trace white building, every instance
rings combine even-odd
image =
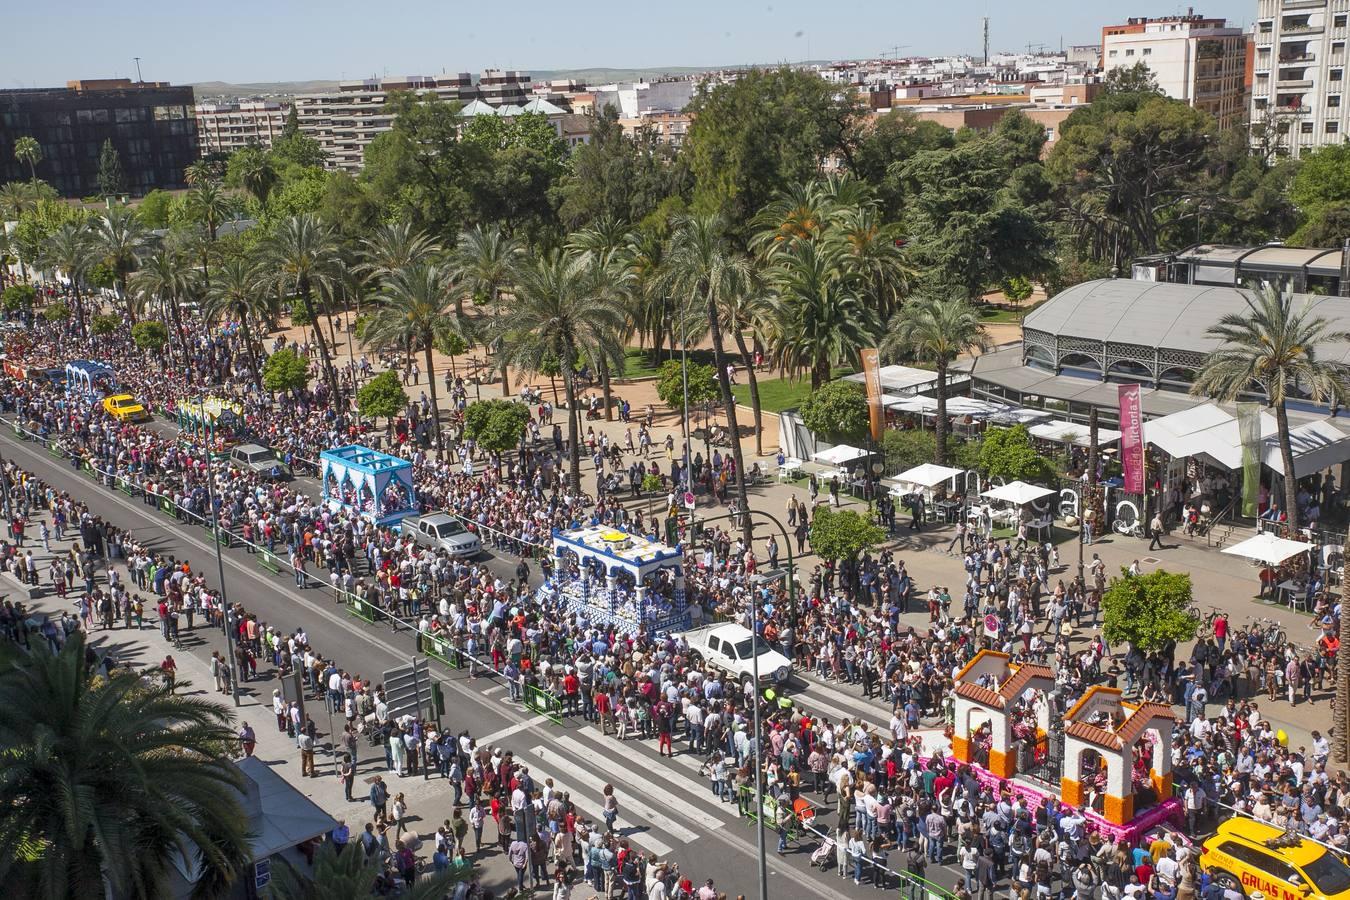
[[[1254,27],[1255,50],[1251,104],[1252,125],[1263,125],[1274,131],[1278,147],[1296,157],[1308,149],[1344,141],[1350,125],[1343,96],[1345,83],[1347,20],[1350,15],[1350,0],[1258,0],[1257,20]],[[1254,130],[1254,141],[1264,139]]]
[[[1103,27],[1102,68],[1104,73],[1142,63],[1151,71],[1165,94],[1214,115],[1222,129],[1240,125],[1246,116],[1244,75],[1246,63],[1246,36],[1240,29],[1228,27],[1225,20],[1188,14],[1161,18],[1129,18],[1125,24]]]
[[[196,104],[194,110],[201,153],[231,153],[251,144],[270,149],[274,138],[281,135],[289,107],[272,100],[245,100],[231,103],[209,101]]]
[[[630,119],[651,113],[677,113],[682,111],[692,99],[698,82],[692,79],[681,78],[652,81],[610,84],[597,87],[592,90],[594,100],[593,107],[597,113],[609,106],[615,107],[620,118]]]

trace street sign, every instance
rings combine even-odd
[[[696,503],[696,499],[694,493],[690,491],[686,491],[683,495],[683,502],[687,509],[694,510]]]
[[[1000,631],[1000,623],[998,617],[993,614],[988,614],[984,619],[984,630],[985,636],[993,638],[998,636]]]
[[[411,664],[383,672],[383,682],[385,686],[385,696],[389,717],[394,720],[406,714],[417,716],[429,708],[432,696],[428,662],[425,657],[414,658]]]
[[[270,882],[271,876],[271,861],[269,857],[255,862],[254,874],[255,876],[255,888],[260,890],[267,886]]]

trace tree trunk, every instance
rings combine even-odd
[[[602,393],[605,410],[605,421],[613,421],[613,414],[611,406],[612,395],[611,388],[611,379],[609,365],[608,361],[602,353],[600,357],[599,364],[602,386]]]
[[[830,368],[828,363],[817,362],[811,369],[811,386],[813,392],[819,390],[824,384],[828,382],[830,374]]]
[[[245,352],[254,381],[260,395],[265,392],[257,359],[251,328],[248,321],[248,315],[246,314],[241,317],[241,326],[245,343]]]
[[[1294,474],[1294,466],[1286,405],[1282,403],[1276,406],[1276,413],[1279,445],[1284,474],[1285,512],[1291,533],[1296,532],[1299,527],[1299,512],[1297,504],[1297,479]]]
[[[437,450],[438,458],[442,456],[443,449],[441,437],[441,428],[439,420],[439,410],[432,347],[432,342],[429,336],[424,346],[424,354],[429,383],[433,440]]]
[[[322,333],[322,327],[317,316],[312,302],[309,282],[307,278],[301,278],[299,293],[307,315],[313,324],[313,329],[320,353],[322,372],[322,376],[330,391],[330,402],[335,408],[339,400],[339,394],[328,346]]]
[[[935,456],[936,465],[945,466],[947,462],[947,455],[946,436],[948,431],[947,408],[947,364],[945,360],[938,360],[936,371],[937,376],[935,387],[936,391],[935,432],[936,441]]]
[[[78,332],[82,338],[88,336],[84,314],[82,294],[77,280],[72,277],[72,282],[74,305],[74,313]]]
[[[735,468],[737,501],[741,516],[742,535],[747,548],[751,547],[753,533],[744,476],[745,474],[733,394],[727,371],[722,335],[715,296],[710,289],[707,302],[715,366],[728,422],[728,429]]]
[[[1090,408],[1089,421],[1089,436],[1088,485],[1095,488],[1098,478],[1099,438],[1098,409],[1095,405]]]
[[[754,363],[754,359],[748,349],[740,329],[733,329],[733,335],[742,358],[747,364],[748,384],[753,414],[756,446],[756,456],[764,456],[762,441],[762,411],[756,373]]]
[[[579,428],[575,384],[574,359],[567,359],[562,362],[565,368],[563,380],[568,412],[568,444],[569,480],[573,496],[579,496],[581,492],[580,481]]]

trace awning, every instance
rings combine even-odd
[[[1235,471],[1242,467],[1242,448],[1238,420],[1235,415],[1212,403],[1206,403],[1189,410],[1143,423],[1145,440],[1175,457],[1206,456],[1222,467]],[[1350,421],[1322,418],[1291,426],[1290,440],[1294,458],[1295,477],[1301,478],[1350,460]],[[1277,422],[1272,414],[1264,410],[1259,413],[1262,463],[1282,475],[1284,468],[1279,448]]]
[[[1270,533],[1262,533],[1233,546],[1224,548],[1220,552],[1255,560],[1272,565],[1277,565],[1298,554],[1312,549],[1314,545],[1310,543],[1285,539]]]
[[[1010,503],[1021,506],[1047,496],[1055,494],[1055,490],[1019,481],[1014,481],[1007,484],[981,492],[981,496]]]
[[[1295,477],[1300,478],[1319,472],[1350,459],[1350,436],[1329,420],[1318,420],[1290,429],[1290,443],[1294,461]],[[1284,474],[1284,467],[1278,441],[1278,433],[1264,440],[1263,462],[1274,471]]]
[[[1060,420],[1053,420],[1049,422],[1034,425],[1028,430],[1031,436],[1056,443],[1067,444],[1071,443],[1084,448],[1090,446],[1090,428],[1086,425]],[[1098,427],[1098,445],[1103,446],[1117,442],[1122,434],[1118,431]]]
[[[927,463],[906,470],[891,480],[921,487],[929,488],[934,487],[956,476],[963,474],[964,470]]]
[[[838,466],[866,457],[868,452],[851,446],[841,444],[813,454],[812,460],[824,464]]]

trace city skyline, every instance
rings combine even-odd
[[[980,51],[982,16],[989,15],[991,52],[1098,43],[1101,26],[1129,17],[1185,14],[1185,7],[1149,2],[1125,8],[1102,0],[1051,0],[1015,10],[983,0],[961,0],[945,5],[942,18],[908,23],[894,5],[865,0],[843,17],[833,8],[791,0],[760,0],[736,7],[700,0],[682,5],[679,18],[654,24],[631,7],[604,1],[567,20],[541,3],[522,4],[516,21],[503,26],[496,10],[486,7],[419,10],[417,14],[377,20],[353,0],[288,6],[243,0],[231,6],[229,17],[214,16],[162,0],[142,2],[135,16],[86,0],[62,6],[59,21],[52,7],[22,7],[6,15],[15,33],[33,38],[16,43],[0,65],[0,86],[9,88],[59,85],[76,78],[137,77],[136,56],[144,79],[186,83],[217,81],[236,83],[364,78],[501,68],[535,71],[605,68],[718,67],[746,64],[874,57],[887,53],[936,56]],[[1255,18],[1256,4],[1251,0],[1225,0],[1196,7],[1195,11],[1245,26]],[[61,41],[42,39],[61,31]]]

